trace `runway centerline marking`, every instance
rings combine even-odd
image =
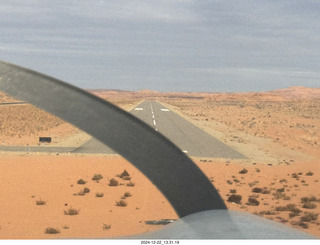
[[[153,121],[154,127],[157,132],[158,130],[156,126],[156,123],[153,109],[151,101],[150,103],[151,110]]]

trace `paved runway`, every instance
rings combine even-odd
[[[246,158],[246,157],[205,132],[159,103],[155,101],[144,101],[129,112],[148,124],[157,131],[161,133],[175,144],[185,153],[191,156],[221,158]],[[72,152],[77,153],[101,153],[105,154],[116,153],[95,139],[91,139]]]

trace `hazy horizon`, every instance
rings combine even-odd
[[[295,0],[271,1],[235,0],[225,1],[185,0],[142,1],[130,0],[112,1],[94,0],[90,1],[80,0],[61,1],[33,0],[0,1],[1,38],[0,43],[1,60],[23,66],[49,75],[82,88],[107,88],[134,91],[147,89],[161,91],[228,92],[267,91],[294,86],[319,87],[320,83],[320,14],[320,2],[313,0],[301,1]]]
[[[82,89],[92,91],[97,90],[107,91],[126,92],[141,92],[146,91],[164,93],[248,93],[271,92],[277,90],[281,90],[293,88],[299,88],[320,89],[320,87],[316,87],[300,86],[292,86],[288,87],[280,88],[270,90],[262,91],[263,90],[257,91],[242,91],[238,92],[226,91],[163,91],[147,89],[137,90],[125,90],[121,89],[105,88],[84,88]]]

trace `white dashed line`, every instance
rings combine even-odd
[[[171,111],[168,109],[161,109],[161,111],[165,111],[166,112]]]
[[[188,153],[188,151],[187,150],[183,150],[184,153]]]
[[[154,127],[157,132],[158,130],[156,126],[156,123],[153,109],[151,102],[150,103],[151,110],[153,121]]]
[[[142,108],[135,108],[134,110],[140,111],[144,109]]]

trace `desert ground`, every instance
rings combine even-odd
[[[162,93],[154,91],[131,92],[127,91],[90,90],[90,92],[111,102],[128,111],[144,100],[158,100],[172,110],[221,141],[248,157],[246,160],[206,158],[192,158],[217,189],[229,208],[255,214],[296,228],[320,237],[320,161],[319,139],[320,135],[320,89],[299,87],[257,93]],[[147,178],[123,158],[117,155],[63,154],[16,153],[0,152],[1,180],[2,193],[0,199],[3,207],[0,211],[0,239],[21,239],[86,238],[128,236],[162,228],[158,225],[147,225],[144,221],[163,219],[178,219],[176,213],[164,197]],[[53,142],[49,145],[66,146],[79,146],[91,137],[67,123],[28,104],[11,105],[0,105],[0,143],[5,146],[26,145],[39,145],[38,136],[52,136]],[[11,103],[17,101],[6,94],[0,94],[0,103]],[[121,176],[125,169],[129,177]]]

